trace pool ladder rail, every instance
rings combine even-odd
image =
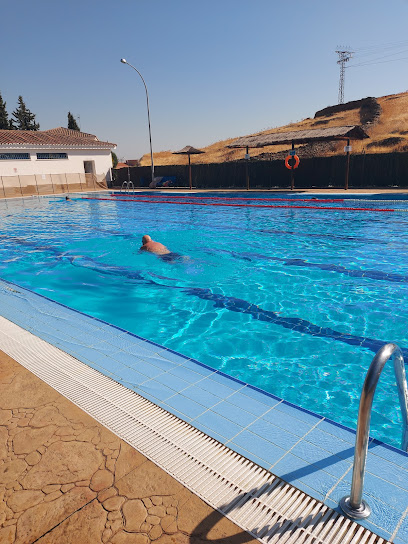
[[[125,180],[127,181],[124,181],[121,187],[120,191],[122,194],[122,191],[126,193],[130,193],[131,190],[134,194],[135,192],[135,188],[133,182],[129,180],[130,181]]]
[[[367,518],[371,512],[369,505],[362,499],[364,478],[368,447],[370,422],[373,399],[380,375],[387,361],[393,356],[394,369],[397,385],[399,399],[403,422],[403,428],[401,449],[408,452],[408,392],[404,360],[400,349],[395,343],[388,343],[379,350],[373,359],[368,370],[363,386],[360,401],[358,416],[355,449],[353,471],[350,495],[343,497],[340,501],[340,506],[343,512],[351,518],[357,520]]]

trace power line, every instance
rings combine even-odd
[[[370,59],[367,57],[375,57],[382,53],[386,53],[391,56],[393,55],[397,55],[401,52],[403,52],[407,49],[408,45],[408,42],[407,44],[399,46],[396,49],[395,47],[391,48],[381,48],[383,49],[372,51],[374,52],[360,54],[357,52],[355,53],[355,57],[359,59],[362,58],[367,58],[368,61]]]
[[[338,104],[344,104],[344,99],[345,71],[347,62],[353,57],[357,57],[357,63],[348,65],[347,68],[362,67],[391,62],[404,61],[408,60],[408,57],[400,57],[400,55],[408,52],[408,39],[403,41],[391,42],[369,46],[362,48],[357,48],[354,52],[347,47],[341,46],[335,51],[338,55],[337,63],[340,67],[340,73],[338,99]]]
[[[371,54],[368,52],[375,50],[381,50],[402,47],[404,47],[408,45],[408,40],[402,40],[404,41],[394,42],[389,42],[360,48],[356,48],[355,51],[358,55],[360,52],[364,52],[360,54]]]
[[[344,91],[345,69],[345,63],[349,61],[353,54],[353,52],[349,50],[345,49],[341,49],[334,51],[340,56],[337,62],[340,66],[340,77],[339,84],[338,103],[343,105],[344,101]]]
[[[382,59],[392,57],[394,56],[403,54],[408,52],[408,49],[406,48],[402,50],[394,53],[389,53],[385,55],[371,59],[366,59],[361,62],[365,63],[368,63],[375,62]]]
[[[357,64],[353,64],[346,67],[348,68],[352,68],[356,67],[367,66],[392,62],[403,60],[408,60],[408,57],[401,57],[403,58],[395,59],[391,59],[380,61],[373,61]]]

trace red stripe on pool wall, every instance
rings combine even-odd
[[[249,204],[213,203],[195,202],[183,202],[160,200],[153,200],[135,199],[133,200],[120,198],[86,197],[82,197],[82,199],[90,200],[113,201],[121,201],[138,203],[138,202],[159,204],[160,203],[180,205],[211,206],[236,207],[274,208],[297,209],[310,209],[340,211],[362,211],[385,212],[394,212],[396,209],[357,208],[346,207],[316,206],[305,206],[299,205],[295,206],[283,205],[271,205]]]

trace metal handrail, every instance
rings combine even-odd
[[[120,191],[121,193],[123,189],[124,191],[129,193],[132,187],[133,193],[135,190],[134,185],[132,181],[129,181],[125,180],[122,185]]]
[[[364,519],[370,515],[371,510],[367,503],[362,499],[365,469],[368,446],[372,403],[377,384],[383,368],[388,360],[393,356],[394,370],[397,383],[399,399],[403,422],[402,443],[401,447],[404,451],[408,451],[408,392],[404,361],[400,348],[396,344],[390,343],[383,346],[374,357],[369,368],[363,385],[359,408],[356,437],[352,482],[350,496],[343,497],[340,502],[340,506],[344,513],[354,519]]]

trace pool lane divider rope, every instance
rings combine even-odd
[[[182,195],[165,193],[153,194],[138,194],[134,193],[130,194],[118,193],[112,193],[108,196],[117,197],[123,197],[131,199],[140,198],[172,198],[208,200],[244,200],[275,201],[304,202],[308,202],[319,203],[323,202],[332,203],[336,202],[349,203],[356,202],[360,203],[393,204],[408,204],[408,199],[368,199],[358,198],[328,199],[311,197],[313,198],[281,198],[277,197],[273,198],[267,197],[263,198],[249,197],[209,197],[193,195]]]
[[[272,208],[295,209],[313,209],[323,211],[329,210],[332,211],[362,211],[385,212],[406,211],[404,210],[387,209],[367,208],[337,207],[333,206],[316,206],[296,205],[292,206],[288,205],[252,204],[226,203],[188,202],[160,200],[135,199],[92,197],[81,197],[81,199],[88,200],[111,201],[138,202],[160,204],[169,204],[199,206],[216,206],[231,207]]]
[[[123,197],[127,199],[156,198],[175,198],[193,200],[191,199],[207,200],[240,201],[244,200],[259,201],[274,201],[305,202],[326,202],[331,203],[340,202],[344,202],[344,199],[319,199],[315,198],[311,199],[289,198],[273,198],[265,197],[267,198],[245,197],[215,197],[193,196],[162,194],[136,195],[138,194],[121,194],[113,193],[109,195],[116,198]]]

